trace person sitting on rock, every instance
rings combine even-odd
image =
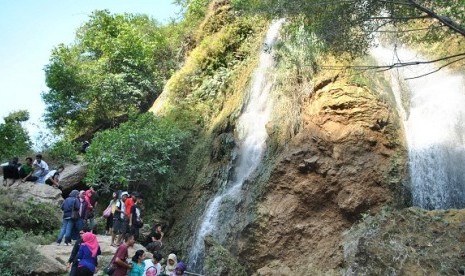
[[[14,157],[11,161],[7,163],[2,165],[3,169],[3,173],[4,183],[7,187],[12,185],[13,184],[15,180],[20,178],[19,173],[19,168],[21,164],[19,163],[18,162],[18,157]],[[13,180],[11,184],[9,186],[8,183],[8,179],[9,179]]]
[[[57,170],[52,170],[46,175],[45,180],[45,184],[47,184],[55,188],[60,188],[59,182],[60,178],[60,173],[63,172],[64,168],[64,166],[62,165],[60,165]]]
[[[34,169],[32,163],[33,165],[33,161],[31,157],[28,157],[25,159],[26,163],[22,165],[21,166],[19,170],[19,175],[21,179],[22,182],[24,182],[28,181],[33,182],[37,181],[38,177],[34,176],[33,175]]]
[[[161,234],[157,232],[155,232],[150,235],[151,241],[151,242],[146,245],[147,250],[152,253],[154,253],[158,251],[162,248],[162,244],[163,245],[161,240],[162,238]]]
[[[42,156],[41,154],[37,154],[36,157],[36,159],[33,164],[36,170],[34,174],[33,175],[37,177],[38,177],[37,183],[45,183],[45,178],[49,171],[49,168],[47,163],[43,160],[42,161]]]

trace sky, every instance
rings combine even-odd
[[[48,63],[52,48],[61,43],[68,44],[73,43],[76,29],[87,21],[92,11],[97,10],[107,9],[112,13],[127,13],[146,14],[163,23],[167,23],[169,19],[179,17],[179,7],[172,4],[173,0],[0,0],[0,116],[0,123],[3,123],[3,118],[13,111],[24,109],[30,111],[30,119],[25,125],[33,139],[45,128],[45,124],[41,123],[46,104],[42,101],[40,93],[47,90],[43,68]]]

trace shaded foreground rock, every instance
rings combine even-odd
[[[67,272],[66,267],[67,262],[73,247],[71,246],[51,244],[52,245],[39,245],[37,249],[44,258],[44,261],[33,272],[42,275],[62,275]],[[98,257],[99,265],[97,275],[103,275],[103,268],[108,265],[117,249],[116,247],[111,247],[111,236],[97,235],[98,240],[102,251],[102,255]],[[133,248],[129,248],[129,259],[133,256],[137,250],[141,249],[146,250],[141,244],[135,244]],[[147,257],[151,257],[151,253],[146,253]]]

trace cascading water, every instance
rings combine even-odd
[[[252,77],[252,81],[249,93],[249,98],[243,112],[239,118],[236,129],[240,140],[238,144],[238,159],[234,171],[234,180],[228,181],[225,190],[219,192],[210,202],[207,207],[201,222],[200,226],[197,231],[192,249],[189,255],[189,260],[193,268],[197,269],[201,269],[204,252],[204,238],[208,235],[218,235],[222,230],[220,225],[218,225],[218,218],[221,205],[226,201],[239,201],[241,188],[243,184],[255,170],[259,165],[264,152],[267,137],[266,124],[268,121],[271,108],[271,102],[268,96],[273,84],[274,80],[270,72],[274,65],[274,61],[270,51],[277,38],[284,19],[280,19],[273,22],[267,32],[264,44],[264,48],[260,55],[259,63]]]
[[[420,78],[405,80],[414,77],[424,75],[437,69],[430,65],[416,65],[391,71],[392,88],[398,105],[399,113],[403,116],[409,155],[409,170],[413,205],[426,209],[437,209],[460,208],[465,207],[465,128],[464,124],[465,112],[465,97],[464,80],[462,76],[448,72],[440,71]],[[413,52],[405,49],[397,49],[394,60],[394,50],[380,46],[372,50],[372,54],[380,63],[389,64],[395,62],[424,61],[424,59]],[[404,86],[410,94],[410,105],[407,113],[403,108],[400,80],[405,81]]]

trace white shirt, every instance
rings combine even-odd
[[[46,180],[52,177],[53,177],[53,175],[58,171],[56,170],[52,170],[46,175],[45,180]],[[58,174],[58,179],[57,179],[59,182],[59,176]]]
[[[42,159],[40,163],[37,162],[37,158],[35,161],[34,159],[33,166],[39,166],[37,167],[41,170],[48,171],[49,169],[48,164],[43,160]]]
[[[153,259],[151,259],[144,260],[145,267],[144,274],[145,276],[146,274],[148,269],[152,267],[155,267],[156,271],[156,274],[154,275],[159,275],[161,272],[161,267],[160,263],[154,264],[152,260]]]

